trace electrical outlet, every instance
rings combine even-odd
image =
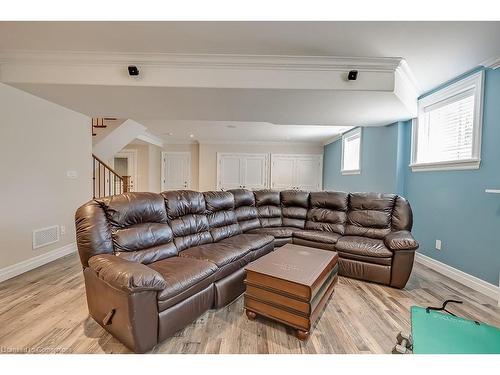
[[[67,233],[66,232],[65,226],[60,226],[60,235],[63,236]]]
[[[436,250],[441,250],[442,246],[442,244],[441,240],[436,240],[435,245]]]

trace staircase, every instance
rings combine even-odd
[[[120,194],[130,191],[130,176],[121,176],[95,155],[92,153],[93,173],[93,198],[97,198]]]

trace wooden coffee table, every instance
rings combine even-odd
[[[247,316],[251,321],[259,315],[275,320],[295,328],[299,339],[305,341],[308,337],[311,329],[326,305],[338,279],[338,256],[336,252],[291,244],[287,244],[249,264],[246,268],[246,272],[244,302]]]

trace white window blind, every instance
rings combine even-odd
[[[465,95],[461,95],[457,98],[446,103],[429,107],[424,110],[423,126],[419,126],[417,157],[417,162],[422,163],[472,159],[473,135],[474,101],[474,95],[473,91],[468,91]]]
[[[360,169],[360,162],[361,140],[361,129],[357,129],[343,136],[342,141],[342,171],[344,174],[353,173],[359,173]]]

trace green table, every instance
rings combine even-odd
[[[473,321],[438,312],[431,310],[428,313],[425,308],[414,306],[411,309],[411,318],[413,345],[413,353],[418,354],[500,354],[500,329],[483,323],[478,324]]]

